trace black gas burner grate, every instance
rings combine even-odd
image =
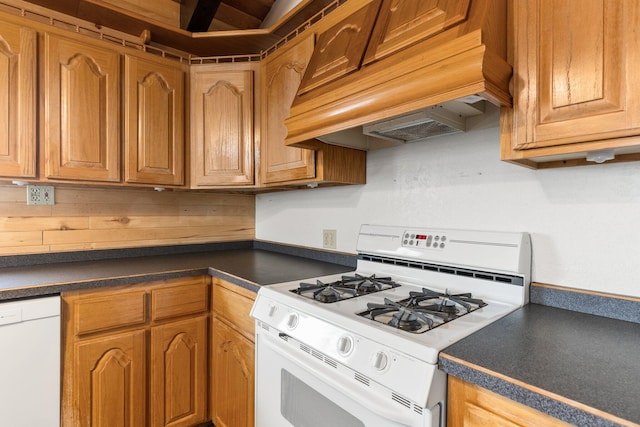
[[[383,304],[367,303],[367,310],[357,314],[358,315],[396,328],[414,333],[422,333],[476,310],[487,305],[484,301],[472,297],[470,293],[456,294],[442,293],[423,288],[422,291],[411,291],[408,298],[398,301],[393,301],[385,297]]]
[[[331,303],[393,288],[401,286],[389,277],[376,277],[375,274],[368,276],[357,274],[350,276],[342,276],[341,279],[327,284],[317,279],[315,284],[309,283],[301,282],[297,288],[290,291],[303,296],[324,303]]]

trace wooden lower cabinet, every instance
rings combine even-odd
[[[254,343],[237,332],[223,320],[218,319],[214,321],[213,346],[214,350],[213,359],[213,385],[215,405],[214,422],[217,427],[254,426]]]
[[[483,427],[487,426],[508,427],[538,427],[567,426],[571,425],[566,423],[534,409],[452,376],[448,376],[448,412],[447,419],[449,427]]]
[[[210,276],[198,276],[164,280],[96,290],[82,290],[63,293],[63,364],[62,425],[71,427],[90,426],[118,427],[157,426],[191,426],[208,421],[207,409],[209,368]]]
[[[108,427],[144,426],[146,422],[146,411],[139,408],[145,408],[146,394],[146,335],[143,329],[113,335],[80,341],[75,344],[72,351],[74,355],[71,390],[64,390],[69,394],[65,395],[75,403],[73,418],[67,418],[68,412],[63,413],[64,425]]]
[[[254,427],[254,323],[249,314],[255,298],[254,293],[225,281],[214,278],[213,301],[213,336],[211,397],[212,418],[216,427]]]
[[[191,319],[169,323],[151,328],[151,384],[150,409],[152,426],[191,426],[206,420],[207,390],[208,377],[207,366],[207,332],[208,316],[204,315]]]

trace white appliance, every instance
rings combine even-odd
[[[60,297],[49,297],[0,303],[0,341],[2,349],[0,356],[0,426],[20,427],[46,426],[51,427],[60,425]]]
[[[530,277],[531,249],[529,235],[525,233],[492,232],[362,225],[358,239],[358,260],[355,272],[261,287],[251,313],[256,319],[256,427],[285,426],[305,427],[336,426],[396,426],[427,427],[444,426],[446,422],[446,375],[438,369],[438,353],[451,344],[528,303]]]

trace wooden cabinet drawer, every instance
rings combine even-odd
[[[142,290],[130,290],[123,292],[100,292],[96,294],[84,295],[71,299],[71,318],[75,326],[74,331],[75,335],[79,335],[108,330],[121,327],[141,325],[146,322],[146,292]]]
[[[158,288],[151,290],[151,319],[157,320],[186,315],[195,314],[209,310],[209,279],[203,276],[188,278],[180,278],[175,285]]]
[[[255,330],[254,320],[249,314],[255,299],[255,293],[225,281],[218,279],[214,279],[213,298],[213,306],[215,314],[224,318],[246,336],[253,341]]]

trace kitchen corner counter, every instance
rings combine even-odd
[[[204,274],[220,277],[256,292],[259,286],[351,271],[355,268],[355,256],[344,255],[262,242],[232,242],[193,249],[195,251],[181,253],[147,254],[142,250],[138,252],[125,251],[109,255],[110,259],[82,259],[83,253],[68,256],[74,261],[63,262],[59,259],[52,263],[47,262],[28,265],[7,266],[0,268],[0,301],[21,298],[51,295],[66,291],[136,283],[185,276]]]
[[[625,425],[640,426],[640,359],[640,324],[536,304],[529,304],[443,350],[440,355],[440,367],[447,373],[575,425],[596,426]]]

